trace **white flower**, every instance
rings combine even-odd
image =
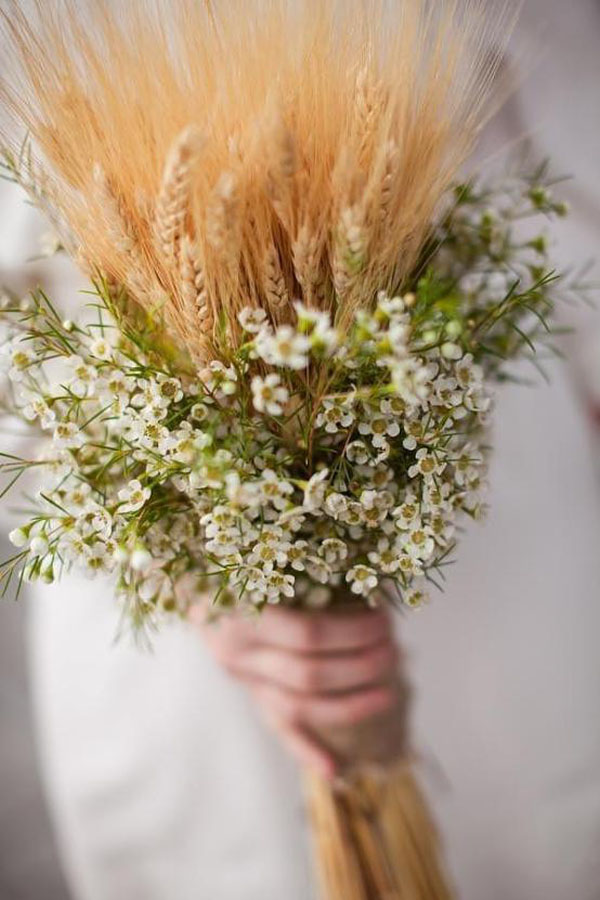
[[[53,427],[56,419],[56,414],[54,410],[49,407],[45,400],[41,397],[37,397],[33,395],[28,396],[29,401],[21,410],[24,417],[30,421],[34,421],[35,419],[39,419],[40,424],[43,429],[49,429]]]
[[[339,344],[339,337],[337,331],[331,327],[331,321],[330,316],[327,312],[307,307],[299,301],[294,304],[298,318],[298,331],[309,336],[312,348],[318,352],[329,353],[333,352]]]
[[[206,544],[206,550],[220,559],[228,557],[237,551],[239,536],[233,531],[221,530],[217,530],[211,540],[208,540]]]
[[[420,475],[427,480],[432,479],[443,472],[445,466],[445,462],[439,462],[436,456],[425,448],[420,448],[416,454],[416,458],[417,462],[409,468],[408,472],[409,478],[414,478]]]
[[[349,407],[350,399],[340,401],[336,399],[325,399],[316,420],[316,426],[320,427],[324,426],[327,433],[334,434],[341,428],[347,428],[351,426],[354,421],[354,415],[352,411]]]
[[[258,566],[266,571],[270,571],[276,566],[282,568],[286,566],[288,559],[288,553],[291,547],[291,543],[280,538],[271,539],[266,528],[261,535],[259,540],[254,546],[248,557],[248,563],[253,566]]]
[[[266,595],[269,603],[277,603],[282,595],[292,599],[295,594],[295,577],[292,575],[286,575],[274,570],[268,574],[266,578]]]
[[[312,579],[324,585],[330,583],[332,575],[332,570],[328,563],[324,560],[314,556],[309,556],[307,560],[306,570]]]
[[[76,524],[77,529],[82,535],[87,536],[95,535],[106,539],[111,536],[113,525],[113,521],[112,517],[106,508],[98,503],[90,500],[77,517]]]
[[[182,385],[178,378],[168,376],[160,373],[157,378],[157,382],[158,394],[163,402],[168,404],[175,403],[182,399],[183,395]]]
[[[380,538],[377,544],[377,550],[368,553],[369,562],[385,574],[393,574],[398,571],[400,564],[400,554],[399,549],[386,538]]]
[[[370,460],[370,455],[366,444],[363,441],[358,440],[350,442],[346,449],[346,455],[349,461],[361,465],[365,464]]]
[[[429,366],[422,365],[419,360],[413,357],[408,357],[400,360],[392,360],[389,365],[393,384],[399,396],[408,404],[419,405],[428,397],[434,370]]]
[[[394,417],[398,419],[403,417],[406,413],[406,403],[400,396],[390,396],[381,400],[380,406],[380,410],[383,415]]]
[[[346,580],[350,585],[351,590],[354,594],[366,596],[377,586],[378,581],[376,572],[373,568],[360,564],[351,568],[346,574]]]
[[[88,503],[90,499],[91,487],[89,483],[81,481],[75,484],[75,486],[69,490],[65,497],[64,504],[66,506],[71,510],[79,510],[84,508]]]
[[[364,520],[364,511],[362,505],[356,501],[348,502],[347,508],[342,516],[342,520],[346,525],[355,526],[362,524]]]
[[[102,374],[96,385],[97,396],[104,407],[114,404],[120,413],[125,409],[135,388],[135,384],[133,380],[128,378],[119,370],[103,369]]]
[[[151,489],[147,487],[142,487],[141,483],[138,479],[134,479],[124,488],[118,491],[119,507],[119,514],[135,512],[140,509],[151,496]]]
[[[471,388],[474,386],[480,387],[483,379],[483,369],[478,365],[474,364],[472,354],[466,354],[454,368],[454,373],[459,384],[466,389]]]
[[[400,427],[397,421],[388,417],[375,415],[367,421],[360,422],[358,430],[363,435],[371,435],[373,446],[379,449],[384,448],[387,444],[386,437],[397,437],[400,432]]]
[[[279,365],[298,370],[306,367],[308,360],[307,354],[310,348],[310,341],[306,336],[299,334],[289,326],[285,325],[279,327],[273,335],[264,332],[259,335],[256,342],[256,347],[258,355],[267,362],[273,365]]]
[[[237,373],[233,367],[227,367],[218,360],[213,360],[200,374],[201,381],[209,393],[214,393],[218,397],[227,397],[235,394],[237,387]]]
[[[416,585],[403,592],[402,599],[404,604],[414,609],[418,608],[425,604],[429,601],[429,596],[427,591],[421,585]]]
[[[267,322],[267,315],[264,309],[257,308],[245,307],[238,315],[238,320],[243,329],[249,333],[257,333],[261,331]]]
[[[288,561],[291,567],[296,571],[304,571],[305,567],[305,562],[309,546],[308,542],[304,540],[298,540],[293,543],[288,551]]]
[[[396,527],[400,530],[407,530],[420,522],[419,513],[419,506],[413,496],[405,500],[400,506],[393,510],[393,514],[395,518]]]
[[[329,474],[329,469],[324,469],[319,472],[314,474],[308,481],[304,490],[304,497],[303,504],[304,508],[315,511],[321,508],[325,499],[327,484],[326,484]]]
[[[395,318],[403,316],[406,308],[404,299],[400,297],[389,298],[387,294],[383,291],[380,291],[377,296],[377,311],[382,314],[385,318]]]
[[[340,493],[334,492],[330,492],[325,499],[324,508],[325,510],[332,518],[337,519],[344,515],[348,506],[348,500],[346,496]]]
[[[92,341],[89,346],[89,350],[91,355],[99,359],[106,361],[111,360],[113,355],[113,347],[105,337],[99,337]]]
[[[111,542],[96,541],[91,545],[85,545],[85,554],[82,563],[90,574],[94,575],[102,573],[108,573],[112,571],[115,565],[114,551],[114,547]]]
[[[97,370],[93,366],[86,364],[80,356],[73,356],[68,359],[68,364],[74,374],[68,383],[69,390],[79,398],[83,398],[91,396],[94,390],[98,374]]]
[[[430,528],[418,525],[411,529],[403,541],[403,550],[415,560],[426,561],[432,556],[435,548],[435,543],[431,535]]]
[[[87,544],[83,536],[78,531],[72,530],[62,532],[60,539],[60,551],[62,556],[66,562],[77,564],[81,567],[84,565],[85,557],[87,550]]]
[[[284,527],[289,531],[295,533],[301,529],[306,519],[305,510],[301,507],[293,507],[280,515],[277,521],[278,525]]]
[[[483,456],[478,452],[471,443],[465,445],[460,455],[452,460],[454,468],[454,478],[456,483],[461,486],[470,484],[475,480],[480,478],[483,465]]]
[[[348,557],[348,547],[342,540],[335,538],[327,538],[319,545],[319,551],[329,565],[336,565]]]
[[[10,367],[8,373],[10,379],[14,382],[21,382],[27,371],[35,362],[35,354],[21,343],[19,343],[12,352],[10,358]]]
[[[289,398],[289,394],[286,388],[282,385],[280,376],[274,373],[266,376],[267,377],[256,376],[252,379],[251,386],[252,391],[254,408],[259,412],[275,416],[281,415]]]
[[[53,437],[54,446],[58,448],[73,449],[81,447],[84,442],[84,438],[78,426],[72,422],[58,422],[55,426]]]
[[[262,474],[262,478],[258,485],[260,491],[263,497],[273,505],[278,510],[283,510],[287,503],[287,497],[293,493],[293,486],[288,482],[279,478],[275,472],[266,468]]]

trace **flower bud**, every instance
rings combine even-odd
[[[153,561],[153,557],[143,545],[138,545],[134,550],[131,556],[130,565],[133,570],[137,572],[142,572],[147,570]]]
[[[29,536],[27,530],[21,527],[12,530],[9,534],[9,540],[15,547],[20,548],[24,546],[27,542]]]
[[[31,552],[36,555],[42,556],[47,552],[48,548],[48,543],[45,537],[41,536],[38,536],[33,538],[30,545]]]
[[[458,360],[463,356],[463,352],[461,348],[456,344],[452,342],[446,342],[442,345],[441,350],[442,355],[445,359],[452,360]]]

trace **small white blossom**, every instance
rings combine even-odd
[[[304,500],[303,504],[304,508],[315,511],[321,508],[324,502],[327,488],[327,480],[329,476],[329,469],[324,469],[319,472],[314,474],[309,480],[304,490]]]
[[[266,376],[267,377],[256,376],[252,379],[251,386],[254,407],[258,412],[276,416],[281,415],[289,398],[288,390],[282,385],[280,376],[273,373]]]
[[[410,478],[414,478],[420,475],[426,479],[432,479],[437,475],[441,474],[445,467],[445,463],[438,460],[435,454],[424,448],[420,448],[416,454],[416,463],[409,467],[408,473]]]
[[[118,491],[119,507],[119,513],[130,513],[139,510],[147,501],[151,495],[151,489],[147,487],[142,487],[141,483],[138,479],[134,479],[125,487]]]
[[[245,307],[238,315],[238,320],[243,329],[249,333],[258,333],[263,329],[267,321],[267,315],[264,309],[257,308]]]
[[[305,336],[297,333],[291,326],[283,325],[278,328],[274,334],[263,333],[259,334],[256,343],[257,352],[260,357],[272,365],[279,365],[298,370],[306,367],[308,360],[308,352],[310,348],[310,340]]]
[[[113,347],[105,337],[98,337],[89,344],[89,351],[91,355],[101,360],[108,361],[112,359],[113,353]]]
[[[349,405],[349,400],[342,401],[326,398],[316,419],[316,426],[320,427],[324,426],[326,432],[330,434],[335,434],[341,429],[347,429],[354,423],[354,415]]]
[[[367,596],[377,585],[378,581],[376,572],[373,568],[363,565],[356,565],[349,570],[346,574],[346,580],[349,584],[352,592],[358,595]]]
[[[84,437],[79,427],[73,422],[63,422],[59,421],[55,425],[53,436],[53,440],[54,446],[58,448],[73,449],[81,447],[84,441]]]

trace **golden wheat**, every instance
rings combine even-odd
[[[12,7],[2,15],[5,46],[0,102],[11,115],[9,141],[16,143],[25,129],[31,135],[37,171],[44,171],[59,219],[68,223],[78,252],[90,270],[100,269],[147,307],[162,303],[167,322],[184,340],[195,360],[220,351],[235,334],[237,312],[248,303],[263,305],[275,322],[292,318],[294,299],[331,309],[342,326],[357,306],[371,303],[377,288],[398,289],[414,266],[444,193],[469,151],[490,108],[489,93],[498,64],[497,47],[506,40],[510,16],[506,9],[490,18],[482,13],[482,0],[209,0],[131,0],[117,11],[107,0],[37,0],[32,16]],[[219,321],[229,323],[230,331],[215,327]]]

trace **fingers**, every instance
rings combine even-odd
[[[389,616],[386,610],[312,613],[271,606],[263,611],[258,620],[249,620],[235,614],[209,626],[196,619],[205,640],[220,663],[250,690],[264,718],[272,725],[285,745],[300,762],[317,770],[326,778],[334,777],[336,770],[336,760],[312,734],[326,727],[351,726],[392,708],[398,701],[397,677],[398,653]]]
[[[277,684],[292,691],[308,694],[317,694],[345,692],[384,683],[389,680],[397,668],[398,656],[396,647],[388,638],[380,643],[345,653],[315,654],[302,654],[264,644],[251,647],[237,659],[239,675]]]
[[[313,613],[288,609],[281,607],[270,607],[264,610],[256,625],[257,633],[261,642],[302,653],[322,653],[351,651],[379,643],[389,634],[390,626],[389,612],[383,608],[372,610],[361,610],[349,612],[325,612]]]
[[[328,695],[295,693],[275,684],[260,681],[250,685],[253,694],[259,703],[273,716],[278,720],[310,727],[340,726],[351,725],[390,709],[396,701],[397,695],[393,685],[383,685],[345,694]]]

